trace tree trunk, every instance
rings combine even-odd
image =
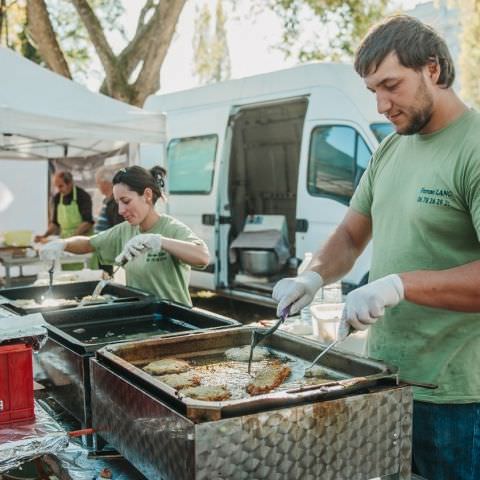
[[[46,5],[44,0],[27,0],[28,31],[40,55],[50,69],[55,72],[68,78],[72,78],[70,70],[59,44],[51,23]]]
[[[115,56],[104,35],[103,30],[99,21],[87,0],[71,0],[87,30],[90,39],[96,50],[106,74],[101,90],[104,93],[112,97],[140,107],[144,104],[147,97],[158,90],[160,85],[160,70],[174,34],[177,22],[186,0],[161,0],[158,4],[147,0],[144,9],[154,11],[146,25],[143,21],[145,11],[141,16],[134,39],[130,43],[119,55]],[[129,78],[138,66],[142,65],[136,79]]]
[[[119,55],[115,55],[107,40],[99,19],[87,0],[70,0],[87,31],[89,38],[92,43],[105,71],[105,76],[101,90],[105,94],[127,103],[141,107],[149,95],[156,92],[160,85],[160,70],[172,40],[178,19],[187,0],[144,0],[144,6],[140,15],[134,38]],[[72,79],[69,68],[59,44],[51,23],[45,0],[27,0],[28,31],[40,55],[50,69]],[[130,77],[139,69],[135,79]],[[145,23],[146,18],[150,19]]]
[[[6,9],[6,5],[5,0],[1,0],[0,3],[0,46],[2,43],[2,38],[3,26],[5,21]],[[6,40],[5,44],[6,46],[8,42]]]
[[[187,0],[161,0],[156,8],[155,13],[150,21],[152,24],[149,33],[142,41],[148,45],[146,54],[143,60],[143,64],[137,79],[133,84],[134,89],[132,103],[142,107],[146,99],[149,95],[155,93],[160,87],[160,70],[170,46],[180,14]]]
[[[95,49],[105,71],[105,82],[107,86],[107,94],[125,102],[130,103],[130,95],[128,83],[124,77],[124,72],[119,67],[117,59],[105,36],[104,32],[99,20],[90,6],[87,0],[71,0],[87,31],[90,39]],[[115,95],[110,94],[114,91]]]

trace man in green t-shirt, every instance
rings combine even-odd
[[[292,314],[311,302],[318,288],[346,275],[371,238],[373,249],[369,283],[347,295],[339,335],[345,337],[350,327],[362,331],[369,327],[368,354],[398,367],[404,379],[438,385],[437,390],[415,389],[413,432],[413,465],[416,472],[430,480],[472,480],[480,478],[480,312],[480,114],[468,109],[451,88],[455,75],[453,63],[447,46],[434,30],[412,17],[395,15],[369,31],[356,53],[355,68],[375,96],[378,110],[392,122],[396,131],[383,142],[375,153],[353,197],[348,212],[329,240],[316,253],[306,272],[295,278],[283,279],[275,286],[273,297],[279,302],[278,311],[290,305]]]

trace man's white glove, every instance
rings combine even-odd
[[[147,251],[160,251],[162,248],[162,235],[158,234],[140,234],[130,239],[127,243],[126,243],[122,252],[115,258],[115,264],[122,265],[130,261],[139,255],[144,253]]]
[[[59,260],[65,248],[66,244],[65,240],[61,239],[57,239],[52,241],[51,241],[40,248],[39,252],[39,256],[42,261],[46,262],[50,262]]]
[[[275,286],[272,295],[273,299],[278,301],[277,312],[278,317],[286,307],[290,306],[290,315],[294,315],[299,312],[302,308],[310,304],[313,300],[316,293],[323,285],[323,279],[318,273],[309,270],[302,273],[299,276],[291,278],[285,278],[279,281]]]
[[[404,297],[404,287],[401,279],[397,274],[392,274],[374,281],[366,285],[354,290],[347,295],[341,321],[339,326],[337,338],[341,337],[345,338],[349,329],[349,325],[356,330],[365,330],[383,316],[385,311],[385,307],[392,307],[398,304]]]

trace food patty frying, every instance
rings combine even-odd
[[[183,389],[180,392],[181,396],[199,400],[208,401],[221,401],[229,399],[231,396],[230,392],[223,386],[199,386]]]
[[[246,387],[247,392],[251,395],[259,395],[265,393],[267,393],[276,388],[284,382],[286,378],[290,375],[291,371],[290,367],[279,362],[275,362],[264,369],[259,371],[252,381]]]
[[[190,364],[186,361],[179,359],[167,357],[150,363],[143,368],[144,371],[152,375],[157,375],[176,374],[185,372],[191,368]]]
[[[192,371],[182,373],[178,374],[171,374],[160,376],[159,380],[165,383],[171,387],[175,389],[179,389],[196,386],[200,385],[201,381],[200,377]]]

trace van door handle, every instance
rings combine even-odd
[[[202,214],[202,224],[205,225],[213,226],[215,223],[215,214]]]
[[[296,222],[296,232],[301,233],[305,233],[307,232],[309,227],[309,223],[307,219],[297,219]]]
[[[215,225],[215,218],[216,218],[215,214],[202,214],[202,224],[211,226]],[[222,224],[231,224],[232,218],[229,216],[219,216],[219,223]]]

